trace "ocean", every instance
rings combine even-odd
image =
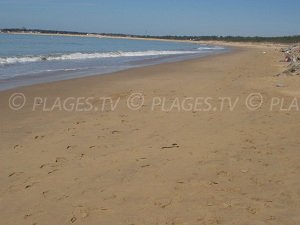
[[[218,46],[202,45],[193,43],[142,40],[84,37],[56,36],[0,34],[0,90],[4,90],[34,84],[74,78],[114,72],[130,68],[183,60],[227,51],[227,49]]]

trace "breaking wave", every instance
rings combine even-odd
[[[199,47],[198,50],[225,50],[225,48],[220,46],[201,46],[203,47]]]
[[[69,60],[73,60],[96,59],[107,58],[126,57],[130,57],[153,56],[165,55],[188,54],[192,54],[199,53],[199,49],[198,51],[151,51],[129,52],[115,52],[87,53],[79,53],[81,52],[76,53],[56,55],[57,54],[51,55],[28,56],[12,57],[0,57],[0,65],[14,64],[19,63],[39,62],[42,61],[52,61]]]

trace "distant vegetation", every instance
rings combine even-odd
[[[1,29],[0,31],[4,33],[33,33],[50,34],[61,34],[78,35],[86,35],[87,33],[82,32],[64,31],[47,30],[35,29],[17,28],[10,28],[8,29]]]
[[[154,38],[167,39],[184,40],[205,41],[216,41],[237,42],[261,42],[282,43],[296,43],[300,42],[300,35],[296,35],[294,36],[271,37],[257,37],[259,36],[253,37],[233,36],[166,36],[152,37]]]
[[[300,35],[291,36],[273,37],[260,37],[256,36],[254,37],[232,36],[160,36],[138,35],[119,34],[103,33],[91,33],[81,32],[65,31],[45,30],[37,29],[15,28],[13,29],[4,29],[0,30],[3,33],[9,33],[13,32],[20,33],[31,33],[52,34],[56,34],[79,35],[101,35],[106,36],[123,37],[146,38],[151,38],[169,40],[182,40],[205,41],[216,41],[237,42],[260,42],[283,43],[296,43],[300,42]]]

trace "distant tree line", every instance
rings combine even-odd
[[[283,43],[296,43],[300,42],[300,35],[289,36],[273,37],[264,37],[256,36],[252,37],[238,36],[170,36],[161,36],[139,35],[134,35],[110,33],[91,33],[81,32],[67,31],[45,30],[37,29],[15,28],[11,28],[9,29],[1,29],[0,31],[3,33],[8,33],[12,32],[19,33],[27,33],[31,32],[32,33],[51,34],[55,34],[78,35],[100,35],[107,36],[122,37],[145,38],[149,38],[169,40],[181,40],[204,41],[216,41],[237,42],[260,42]]]
[[[34,33],[49,34],[61,34],[78,35],[85,35],[88,33],[81,32],[65,31],[47,30],[35,29],[17,28],[10,28],[8,29],[1,29],[0,31],[4,33],[25,33],[30,32]]]
[[[166,40],[170,39],[175,40],[182,40],[203,41],[215,41],[236,42],[259,42],[284,43],[299,43],[300,41],[300,35],[289,36],[271,37],[262,37],[256,36],[252,37],[236,36],[147,36],[135,35],[131,35],[132,37],[149,38],[166,39]]]

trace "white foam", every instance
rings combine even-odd
[[[82,53],[80,52],[67,54],[55,55],[47,55],[27,56],[5,57],[0,57],[0,65],[6,65],[20,63],[27,63],[34,62],[49,61],[72,60],[96,59],[106,58],[127,57],[135,57],[150,56],[167,55],[190,54],[200,53],[202,52],[218,50],[224,50],[225,48],[218,46],[212,46],[206,45],[208,46],[202,46],[194,50],[186,51],[165,51],[151,50],[147,51],[125,52],[120,51],[118,52],[109,52],[87,53]]]
[[[45,61],[49,61],[70,60],[77,60],[105,58],[127,57],[136,57],[147,56],[166,55],[187,54],[199,53],[199,51],[156,51],[151,51],[129,52],[118,52],[96,53],[79,53],[81,52],[75,53],[59,55],[39,56],[34,56],[12,57],[0,57],[0,65],[5,65],[9,64],[22,63],[34,62]]]
[[[0,57],[0,64],[11,64],[20,63],[31,62],[35,62],[41,60],[41,57]]]
[[[226,48],[219,46],[211,46],[207,47],[209,46],[205,46],[203,47],[199,47],[198,50],[223,50]]]

